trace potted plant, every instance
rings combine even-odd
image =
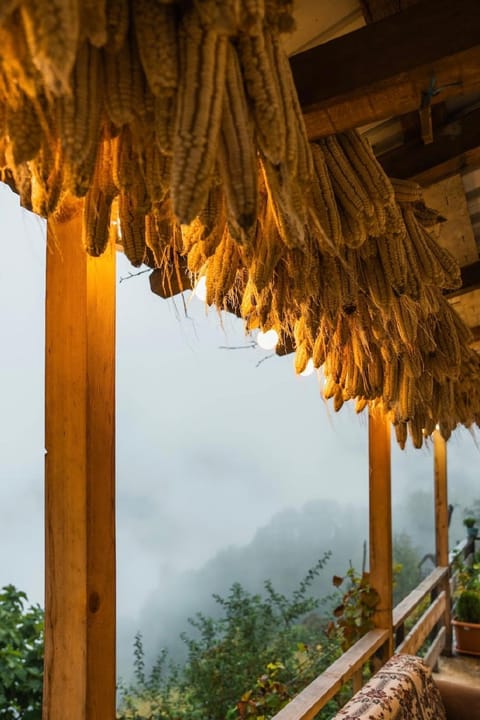
[[[457,556],[454,566],[457,571],[456,579],[457,585],[454,596],[454,617],[452,624],[455,633],[456,649],[458,653],[480,656],[480,563],[474,563],[470,566],[466,565],[461,558]]]
[[[469,516],[462,521],[467,530],[467,538],[476,538],[478,535],[479,529],[476,525],[476,518]]]

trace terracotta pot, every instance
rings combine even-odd
[[[459,653],[480,656],[480,624],[469,623],[456,620],[452,620],[452,625],[454,628],[456,643],[456,651]]]

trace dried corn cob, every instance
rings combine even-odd
[[[32,187],[32,207],[33,211],[45,217],[47,217],[55,211],[60,201],[62,191],[64,167],[61,149],[59,142],[53,147],[43,146],[42,149],[34,159],[28,163],[31,174]]]
[[[228,40],[226,36],[215,31],[201,26],[195,13],[189,12],[183,19],[180,29],[180,69],[177,116],[173,153],[172,174],[172,198],[175,212],[181,223],[190,223],[205,204],[214,167],[222,114],[226,71],[227,44]],[[198,95],[200,87],[202,91],[200,100]]]
[[[257,181],[258,171],[253,139],[249,126],[248,112],[238,60],[234,49],[229,41],[227,48],[227,64],[224,103],[219,143],[219,167],[222,178],[227,204],[229,221],[238,231],[236,237],[242,242],[247,242],[249,232],[256,220],[258,197]]]
[[[84,37],[94,46],[98,48],[106,44],[107,40],[107,28],[106,5],[106,0],[84,0],[80,5],[80,15],[81,29],[84,33]]]
[[[36,111],[32,102],[26,94],[20,90],[18,103],[13,106],[7,107],[6,112],[6,130],[9,136],[11,148],[12,158],[15,165],[31,160],[39,151],[43,140],[43,132]]]
[[[311,148],[314,165],[314,173],[310,190],[312,199],[312,214],[316,214],[318,219],[318,223],[329,239],[334,249],[339,247],[342,243],[341,224],[340,218],[336,202],[326,164],[324,153],[318,144],[312,143]]]
[[[305,369],[312,355],[312,348],[309,341],[306,338],[301,344],[297,346],[295,354],[294,367],[296,374],[301,374]]]
[[[95,167],[92,185],[85,197],[84,208],[84,220],[82,228],[84,246],[90,255],[99,256],[105,251],[109,239],[112,204],[117,194],[117,189],[113,181],[112,170],[113,166],[112,151],[112,142],[108,139],[104,139],[99,149]]]
[[[224,305],[226,296],[232,287],[239,264],[239,256],[237,246],[235,242],[230,236],[228,232],[224,232],[222,239],[213,257],[209,263],[207,273],[207,296],[206,301],[208,305],[215,304],[218,308]]]
[[[261,163],[265,182],[268,192],[269,201],[273,210],[278,231],[283,242],[287,248],[305,248],[305,231],[306,215],[299,214],[293,206],[292,200],[293,186],[286,184],[285,169],[280,166],[275,166],[264,158]],[[306,211],[305,207],[299,209]],[[296,187],[297,193],[300,188]]]
[[[313,176],[313,160],[307,136],[302,112],[299,102],[290,67],[286,53],[277,36],[273,34],[265,33],[265,40],[267,51],[272,58],[278,74],[278,83],[281,106],[286,125],[284,161],[287,165],[290,176],[307,187]]]
[[[370,215],[373,211],[373,207],[371,202],[352,167],[345,156],[336,136],[328,136],[321,141],[322,148],[324,153],[333,188],[338,200],[342,205],[345,212],[353,218],[360,218],[365,215]]]
[[[263,31],[263,25],[265,17],[265,4],[264,0],[243,0],[240,9],[240,30],[245,33],[252,34],[261,34]]]
[[[412,181],[393,178],[390,179],[395,195],[396,202],[402,205],[406,205],[421,202],[423,202],[423,191],[420,185]]]
[[[102,96],[102,71],[99,51],[86,42],[78,50],[77,56],[72,75],[72,94],[58,99],[56,105],[56,122],[64,154],[68,162],[74,169],[82,164],[91,152],[96,153],[101,134]]]
[[[238,51],[247,93],[251,101],[251,107],[255,123],[256,136],[259,147],[263,154],[274,164],[282,162],[285,156],[286,119],[283,113],[276,70],[273,59],[266,46],[264,33],[252,35],[246,34],[240,34],[238,40]]]
[[[381,200],[384,206],[391,206],[395,200],[394,190],[392,184],[387,176],[378,162],[368,141],[356,130],[338,134],[338,140],[347,158],[363,183],[364,188],[371,193],[372,199],[376,196]]]
[[[137,103],[139,92],[137,85],[139,80],[138,59],[131,37],[127,36],[125,43],[119,51],[115,53],[103,50],[103,63],[105,70],[105,106],[108,116],[114,125],[120,128],[124,125],[132,122],[138,109]]]
[[[397,442],[403,451],[405,447],[408,435],[408,428],[407,423],[403,422],[394,422],[394,428]]]
[[[360,397],[356,400],[355,408],[355,412],[358,414],[362,413],[368,405],[368,401],[366,398]]]
[[[392,287],[382,265],[379,261],[378,256],[362,263],[362,273],[366,290],[376,307],[383,312],[389,313],[393,297]]]
[[[80,28],[79,8],[77,0],[51,0],[47,13],[43,6],[35,0],[23,0],[20,7],[27,42],[34,64],[41,74],[46,90],[54,95],[61,95],[70,91],[70,76],[75,60]]]
[[[154,142],[152,137],[150,142],[146,142],[143,157],[142,170],[143,168],[143,175],[149,198],[152,204],[160,203],[166,198],[169,188],[169,184],[171,164],[171,158],[161,153]]]
[[[42,81],[39,71],[34,64],[28,47],[20,10],[16,10],[7,17],[0,25],[0,42],[5,101],[10,103],[19,100],[19,90],[23,90],[32,101],[36,96]]]
[[[407,257],[404,244],[401,240],[401,236],[389,233],[383,236],[375,238],[376,247],[377,246],[382,269],[386,280],[397,294],[404,294],[406,286],[408,270]]]
[[[420,413],[416,412],[409,422],[408,427],[413,444],[416,449],[420,449],[422,446],[424,437],[423,432],[423,428],[425,424],[425,419]]]
[[[129,24],[129,4],[128,0],[106,0],[106,29],[107,33],[106,50],[112,53],[117,53],[125,45]]]
[[[128,193],[121,191],[119,195],[119,201],[118,206],[122,245],[125,253],[130,262],[136,267],[140,266],[143,262],[145,257],[145,212],[138,206],[137,201],[133,193]]]
[[[149,85],[152,92],[155,96],[159,96],[167,91],[172,91],[177,87],[178,79],[176,30],[176,8],[171,4],[166,4],[158,0],[133,0],[133,14],[138,48],[142,65]]]
[[[155,141],[159,149],[163,154],[170,155],[173,153],[173,142],[175,121],[176,109],[176,96],[163,93],[158,97],[154,98],[154,117]]]

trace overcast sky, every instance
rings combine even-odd
[[[320,397],[317,377],[299,378],[294,375],[291,358],[271,358],[257,366],[266,353],[258,349],[224,350],[221,345],[237,346],[249,343],[237,318],[220,316],[186,294],[188,318],[181,301],[164,301],[150,292],[147,274],[118,283],[117,368],[118,598],[119,615],[136,623],[148,599],[162,584],[162,579],[201,565],[225,545],[244,544],[279,511],[318,498],[335,498],[367,504],[368,490],[366,416],[356,417],[352,407],[346,407],[336,416]],[[11,582],[27,592],[32,601],[43,602],[43,441],[44,223],[18,207],[17,198],[0,184],[0,238],[2,257],[0,268],[1,365],[0,388],[0,587]],[[451,491],[463,499],[476,483],[476,496],[480,496],[479,452],[469,433],[456,433],[450,444]],[[407,453],[393,452],[394,497],[399,498],[406,488],[432,489],[432,459],[430,450],[415,451],[410,448]],[[128,263],[119,255],[118,278],[128,275]]]

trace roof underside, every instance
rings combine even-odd
[[[480,32],[474,0],[373,1],[298,2],[294,33],[290,2],[282,0],[164,2],[147,0],[82,3],[76,0],[54,0],[41,12],[37,3],[19,0],[0,10],[0,177],[20,194],[22,205],[59,222],[83,211],[85,250],[99,256],[114,231],[133,265],[150,264],[152,289],[166,297],[191,287],[202,276],[206,276],[207,302],[243,317],[248,330],[275,328],[280,336],[279,353],[296,351],[296,370],[301,373],[310,358],[326,375],[325,393],[339,410],[345,400],[355,399],[359,412],[370,403],[388,411],[402,446],[409,431],[416,446],[438,425],[446,438],[459,422],[468,426],[480,421],[480,361],[473,344],[479,342],[480,124]]]

